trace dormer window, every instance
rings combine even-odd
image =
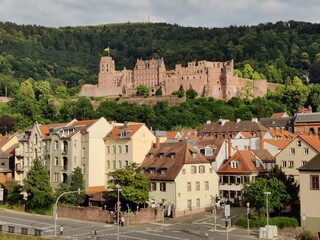
[[[195,158],[197,157],[197,153],[196,152],[192,152],[192,157]]]
[[[120,137],[123,138],[127,136],[128,134],[128,132],[126,131],[121,131],[120,133]]]
[[[160,158],[164,158],[165,156],[165,154],[164,153],[160,153],[159,156]]]
[[[167,168],[161,168],[161,174],[167,174]]]
[[[238,161],[234,161],[234,160],[230,162],[230,165],[232,169],[237,169],[239,165],[239,162]]]
[[[156,169],[154,168],[149,168],[149,170],[150,174],[154,174],[156,171]]]
[[[259,168],[260,166],[260,162],[261,161],[257,160],[254,162],[256,163],[256,167]]]
[[[154,156],[154,154],[153,153],[149,153],[149,158],[153,158]]]
[[[176,153],[171,153],[170,156],[172,158],[176,158]]]

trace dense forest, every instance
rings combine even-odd
[[[269,117],[273,111],[286,111],[292,114],[301,106],[311,106],[316,112],[320,104],[320,88],[318,84],[320,77],[320,24],[290,21],[288,22],[266,23],[255,26],[232,26],[224,28],[202,28],[184,27],[162,23],[133,23],[72,27],[50,28],[32,25],[18,25],[8,22],[0,23],[0,95],[14,98],[12,102],[0,105],[0,121],[11,123],[11,127],[5,124],[1,132],[21,129],[36,121],[43,123],[69,120],[73,118],[82,119],[104,116],[110,119],[120,121],[129,120],[146,122],[148,126],[158,129],[172,129],[178,127],[196,127],[208,120],[216,120],[221,117],[232,119],[249,119],[253,117]],[[180,106],[171,107],[162,102],[154,106],[139,106],[127,103],[121,104],[100,98],[101,105],[94,111],[88,99],[76,97],[83,83],[97,83],[97,77],[99,60],[106,47],[110,47],[110,53],[115,60],[117,69],[133,68],[137,59],[164,58],[167,69],[173,69],[176,63],[185,64],[190,61],[202,60],[215,61],[225,61],[234,58],[237,75],[253,79],[264,79],[284,85],[275,93],[269,94],[263,98],[233,99],[227,102],[210,99],[190,99]]]

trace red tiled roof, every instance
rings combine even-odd
[[[209,164],[208,160],[205,159],[201,154],[197,153],[195,149],[187,142],[175,142],[169,143],[165,142],[160,144],[160,148],[152,149],[148,152],[153,154],[152,158],[149,153],[142,163],[141,167],[147,170],[150,168],[156,168],[156,173],[151,173],[147,171],[145,173],[149,178],[151,180],[159,180],[174,181],[177,176],[185,164]],[[161,168],[167,168],[167,174],[161,174]],[[192,157],[192,153],[196,153],[196,157]],[[171,157],[173,153],[175,156]],[[160,157],[161,154],[164,157]]]
[[[277,147],[282,150],[283,149],[290,143],[292,142],[292,140],[284,139],[264,139],[263,142],[268,143]]]
[[[141,123],[139,123],[132,125],[128,125],[127,127],[121,126],[114,126],[113,128],[108,134],[105,138],[106,139],[124,138],[130,138],[145,124]],[[126,130],[127,131],[127,135],[125,137],[121,137],[121,132]]]
[[[318,152],[320,152],[320,140],[318,136],[308,135],[299,135],[300,138],[307,143],[312,147]]]
[[[273,113],[271,117],[272,118],[283,118],[281,117],[286,116],[286,112],[281,112],[277,113]]]
[[[167,131],[166,134],[167,134],[167,138],[170,139],[175,139],[177,135],[179,132],[177,131]]]

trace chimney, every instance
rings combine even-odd
[[[124,121],[124,128],[127,128],[128,126],[128,121]]]
[[[236,119],[236,123],[238,123],[242,120],[239,118],[238,118]]]
[[[158,148],[156,149],[160,148],[160,138],[158,137],[156,137],[156,142],[154,148]]]
[[[252,122],[258,123],[258,118],[252,118]]]

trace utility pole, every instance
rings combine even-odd
[[[83,191],[85,190],[81,190],[79,187],[77,191],[72,191],[64,192],[61,194],[60,194],[55,203],[54,208],[54,217],[53,215],[54,221],[54,237],[57,238],[57,223],[56,225],[57,221],[57,207],[59,200],[62,196],[66,194],[77,193],[80,195],[81,191]]]

